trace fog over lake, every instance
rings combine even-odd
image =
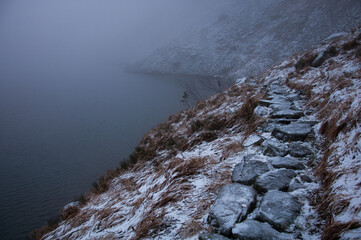
[[[56,215],[61,207],[89,189],[92,183],[108,169],[116,167],[120,161],[128,156],[146,131],[167,118],[171,114],[185,108],[180,101],[184,91],[183,85],[179,82],[185,78],[124,73],[124,67],[187,31],[191,26],[200,25],[216,14],[222,4],[216,1],[134,0],[110,0],[106,1],[84,0],[75,1],[71,0],[37,0],[33,1],[3,0],[0,4],[0,233],[1,239],[23,239],[31,230],[44,224],[49,217]]]

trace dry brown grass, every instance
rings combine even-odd
[[[130,240],[139,240],[146,237],[156,236],[158,232],[165,229],[169,227],[168,223],[162,218],[166,215],[164,211],[158,212],[156,212],[156,209],[152,208],[151,210],[143,215],[143,219],[139,222],[135,229],[136,231],[136,235]]]
[[[182,239],[186,239],[192,237],[201,232],[206,231],[210,231],[210,228],[208,227],[203,227],[205,226],[201,223],[196,221],[188,221],[187,223],[186,221],[178,231],[178,233],[181,238]]]
[[[351,222],[344,223],[338,222],[334,222],[327,226],[324,230],[324,235],[322,236],[322,240],[337,240],[341,238],[344,233],[351,229],[355,229],[361,227],[361,222],[359,221],[349,221]]]
[[[199,169],[203,169],[206,163],[206,158],[204,157],[195,157],[184,161],[174,169],[174,173],[177,173],[177,177],[184,177],[196,174],[201,170]]]

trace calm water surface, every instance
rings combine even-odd
[[[1,239],[24,239],[31,230],[45,223],[48,218],[57,214],[63,205],[73,200],[83,192],[89,190],[92,182],[108,169],[116,167],[122,159],[127,157],[132,151],[146,131],[184,107],[180,101],[184,90],[176,80],[167,77],[127,74],[116,68],[102,66],[101,71],[93,71],[85,77],[75,71],[42,76],[41,72],[36,74],[37,78],[28,79],[14,74],[0,80],[0,229]]]

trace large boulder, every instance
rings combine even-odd
[[[278,141],[274,140],[265,140],[262,145],[264,148],[264,154],[268,156],[274,157],[275,156],[279,156],[283,157],[283,156],[287,155],[288,151],[288,147],[284,144]]]
[[[262,175],[256,179],[255,185],[257,189],[264,192],[272,190],[279,190],[286,191],[288,188],[292,178],[296,176],[296,174],[293,170],[287,169],[278,169],[266,173]]]
[[[304,157],[309,155],[312,154],[312,151],[306,146],[300,143],[291,143],[288,145],[289,149],[289,154],[294,157]]]
[[[229,184],[222,187],[217,196],[217,199],[212,207],[207,220],[215,232],[223,234],[221,235],[229,236],[232,228],[235,223],[242,220],[246,218],[247,214],[251,211],[255,204],[256,198],[256,192],[252,187],[243,185],[237,183]]]
[[[232,236],[234,239],[243,240],[281,240],[292,239],[292,238],[273,229],[269,224],[260,222],[258,221],[248,219],[240,223],[237,223],[232,229]]]
[[[288,193],[284,192],[276,191],[271,191],[266,193],[261,202],[258,213],[257,218],[258,220],[267,222],[273,226],[276,230],[282,231],[286,230],[294,221],[299,214],[301,209],[301,206],[297,199]]]
[[[273,157],[268,159],[271,165],[276,168],[285,168],[289,169],[300,170],[305,168],[304,164],[300,161],[292,157]]]
[[[292,123],[288,125],[280,125],[275,127],[272,132],[272,136],[273,136],[280,140],[287,141],[302,141],[306,139],[308,135],[312,132],[312,128],[309,124],[299,123],[295,122],[297,123]]]
[[[270,170],[267,163],[263,161],[263,160],[260,156],[254,155],[248,155],[243,158],[243,162],[237,164],[234,168],[232,174],[232,181],[235,182],[247,185],[251,185],[257,177]]]
[[[204,233],[198,236],[200,237],[197,239],[202,240],[230,240],[230,239],[218,234],[210,233]]]

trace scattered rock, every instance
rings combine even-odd
[[[235,166],[232,173],[232,181],[235,182],[247,185],[251,185],[257,177],[270,170],[266,162],[262,161],[260,157],[256,155],[248,155],[244,157],[243,162],[240,163]]]
[[[289,169],[300,170],[305,168],[304,164],[300,161],[294,158],[290,157],[274,157],[268,159],[271,165],[276,168],[285,168]]]
[[[212,233],[204,233],[200,235],[198,239],[201,240],[229,240],[229,238],[227,238],[221,235]]]
[[[312,152],[308,147],[303,145],[304,144],[298,143],[291,143],[288,145],[289,149],[289,154],[294,157],[304,157],[308,155],[312,154]]]
[[[262,106],[257,106],[254,110],[254,114],[255,114],[260,117],[265,117],[269,116],[272,112],[273,110],[270,108]]]
[[[243,185],[236,183],[228,184],[222,187],[212,208],[208,217],[208,222],[217,233],[221,233],[222,235],[229,236],[231,232],[231,229],[236,222],[240,220],[243,220],[254,206],[255,204],[256,194],[255,190],[251,187]]]
[[[275,137],[280,140],[287,141],[301,141],[305,140],[307,136],[311,133],[312,129],[310,125],[309,124],[297,123],[292,123],[288,125],[281,125],[277,126],[273,129],[272,134]]]
[[[288,154],[288,149],[286,145],[278,141],[272,140],[267,140],[261,145],[265,148],[264,153],[265,155],[273,157],[275,156],[279,156],[283,157]]]
[[[257,218],[261,221],[265,221],[272,225],[275,228],[280,231],[284,231],[289,225],[293,223],[295,219],[299,214],[301,207],[300,203],[291,195],[289,193],[277,191],[271,191],[266,193],[262,201],[259,209]]]
[[[298,111],[292,110],[286,109],[288,110],[283,110],[277,111],[272,114],[272,118],[277,118],[294,119],[298,119],[304,115],[302,111]]]
[[[290,239],[292,238],[288,237],[284,234],[282,234],[274,229],[267,223],[262,223],[258,221],[248,219],[243,222],[236,224],[232,229],[232,237],[236,239],[243,240],[271,240]]]
[[[272,190],[278,190],[285,191],[288,189],[291,179],[296,176],[296,174],[293,170],[287,169],[278,169],[265,173],[257,178],[255,182],[255,187],[259,190],[263,192],[269,191]]]
[[[263,142],[263,138],[258,135],[254,134],[250,135],[244,142],[243,145],[244,147],[248,147],[254,145],[258,145],[262,143]]]

